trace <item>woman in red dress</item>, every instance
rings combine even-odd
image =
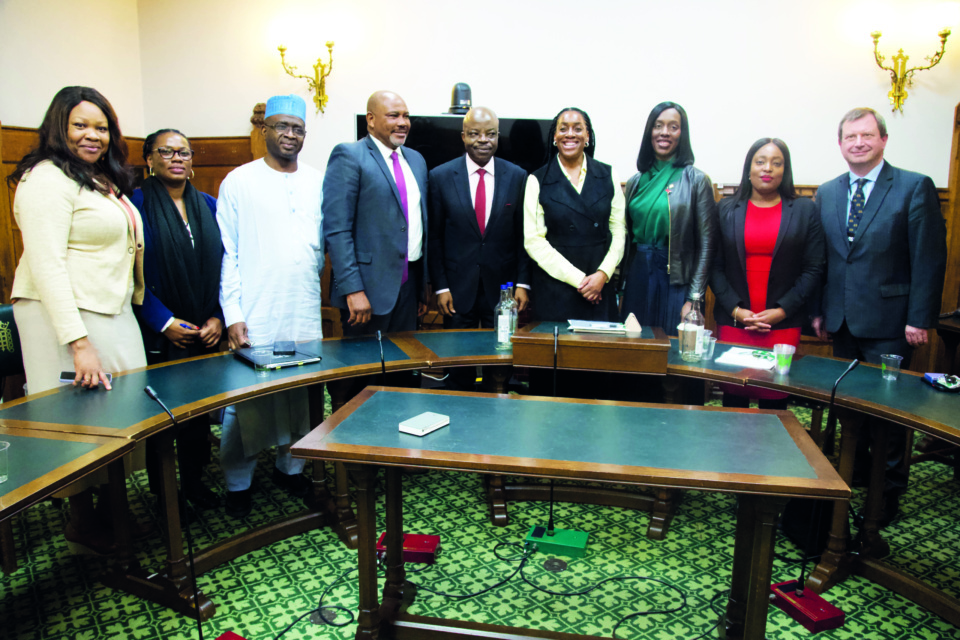
[[[794,187],[789,149],[782,140],[763,137],[752,145],[746,156],[740,185],[734,197],[721,201],[719,211],[721,238],[712,270],[710,283],[716,299],[714,310],[719,340],[769,349],[779,342],[798,346],[802,326],[807,316],[807,302],[818,293],[823,269],[825,244],[818,213],[812,200],[798,197]],[[786,409],[787,394],[764,390],[722,385],[724,392],[723,406],[747,407],[751,398],[758,398],[760,408]]]

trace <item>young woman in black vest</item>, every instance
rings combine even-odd
[[[615,292],[609,281],[622,257],[625,237],[624,200],[619,177],[610,166],[593,159],[596,139],[589,117],[584,111],[573,107],[564,109],[555,117],[547,138],[548,151],[546,164],[527,178],[524,203],[524,246],[534,263],[531,286],[532,313],[535,320],[564,322],[569,319],[615,321],[617,314]],[[594,384],[584,385],[582,380],[572,380],[580,375],[563,376],[558,387],[558,394],[597,397],[601,392],[603,376],[590,376]],[[543,381],[531,380],[531,392],[545,391]]]
[[[616,315],[615,295],[609,281],[623,254],[625,232],[623,196],[619,178],[610,166],[593,159],[596,139],[588,114],[578,108],[566,108],[555,117],[547,139],[549,152],[546,164],[527,178],[524,211],[524,245],[535,264],[532,281],[533,318],[542,321],[565,321],[569,319],[614,320]]]

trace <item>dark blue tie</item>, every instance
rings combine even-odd
[[[863,192],[863,185],[869,181],[865,178],[856,179],[857,188],[851,202],[847,226],[847,231],[848,239],[852,241],[855,235],[864,210],[866,199]]]

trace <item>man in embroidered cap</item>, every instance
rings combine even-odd
[[[231,350],[250,345],[271,347],[275,341],[301,341],[322,339],[320,278],[324,267],[321,216],[322,176],[318,171],[297,161],[304,142],[306,105],[298,95],[275,96],[268,100],[262,130],[268,155],[230,171],[221,185],[216,213],[224,245],[220,297]],[[244,518],[252,508],[251,484],[259,452],[268,447],[279,446],[273,480],[295,496],[306,496],[311,483],[301,474],[305,461],[292,459],[289,449],[294,438],[310,430],[307,389],[295,389],[246,402],[226,409],[219,453],[227,487],[226,514]]]

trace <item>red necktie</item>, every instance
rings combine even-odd
[[[486,197],[484,176],[486,172],[483,168],[476,170],[479,177],[475,200],[475,211],[477,221],[481,235],[485,233],[486,211]]]

